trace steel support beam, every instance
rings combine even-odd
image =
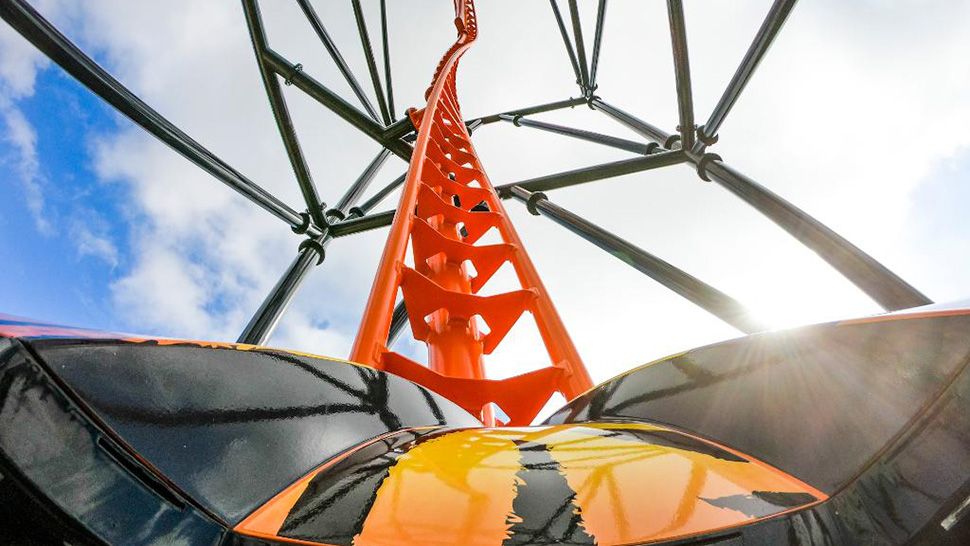
[[[383,58],[385,77],[385,81],[388,109],[391,123],[396,120],[395,110],[393,97],[392,74],[390,60],[390,48],[388,38],[388,24],[387,17],[386,0],[381,0],[380,3],[383,54]]]
[[[361,232],[389,226],[392,222],[395,215],[396,210],[390,210],[380,213],[370,214],[358,217],[353,216],[344,221],[331,225],[330,232],[333,237],[337,238]]]
[[[518,115],[514,116],[502,113],[501,119],[514,125],[534,128],[580,139],[620,149],[642,155],[647,155],[658,146],[653,143],[643,143],[594,132],[550,123],[531,120]]]
[[[316,101],[326,107],[376,141],[389,149],[396,155],[407,161],[410,157],[412,150],[411,146],[399,139],[385,137],[386,129],[372,120],[362,112],[331,91],[318,81],[303,72],[301,67],[295,65],[270,48],[265,51],[265,59],[268,66],[287,81],[303,91]]]
[[[309,0],[297,0],[310,24],[346,81],[366,111],[375,122],[380,121],[379,115],[338,49]]]
[[[599,0],[598,6],[595,33],[591,64],[589,88],[589,93],[594,93],[597,87],[597,75],[605,21],[605,17],[607,4],[607,0]]]
[[[500,198],[507,199],[512,197],[511,189],[516,186],[529,191],[541,191],[571,186],[589,182],[658,168],[683,162],[686,156],[679,150],[652,154],[648,156],[598,165],[503,185],[495,188]],[[366,214],[368,210],[404,181],[403,175],[382,190],[383,195],[376,195],[363,205],[351,209],[347,220],[331,225],[330,232],[334,238],[391,225],[395,211],[391,210],[376,214]]]
[[[930,299],[876,260],[826,226],[792,204],[716,158],[706,164],[706,172],[710,178],[742,199],[795,237],[825,260],[885,309],[892,311],[934,303]]]
[[[382,149],[372,161],[368,165],[358,178],[341,198],[333,209],[327,211],[328,216],[335,216],[341,220],[344,220],[352,206],[356,203],[372,181],[390,154],[390,150]]]
[[[722,124],[752,76],[757,67],[773,42],[775,37],[783,26],[797,0],[775,0],[738,68],[706,123],[698,129],[698,136],[709,143],[713,143]],[[694,145],[695,152],[703,148],[704,142],[699,142]]]
[[[22,0],[0,1],[0,16],[14,29],[79,82],[121,113],[184,157],[235,191],[293,227],[299,226],[304,222],[298,212],[246,177],[182,131],[143,101],[84,53],[28,4]],[[321,233],[314,225],[309,233],[315,236]]]
[[[580,72],[584,94],[588,94],[590,87],[590,77],[581,22],[578,10],[577,0],[568,0],[571,20],[573,28],[573,34],[576,45],[576,51],[579,63]]]
[[[387,104],[385,100],[377,67],[362,8],[359,0],[353,0],[351,1],[368,68],[375,92],[385,125],[390,125],[392,121],[389,113]]]
[[[276,328],[283,314],[288,307],[300,286],[314,266],[323,258],[318,249],[309,246],[303,246],[298,255],[288,267],[280,279],[268,294],[239,337],[236,342],[257,345],[264,345]],[[328,236],[318,241],[323,249],[332,238]]]
[[[416,130],[409,116],[405,115],[401,119],[396,121],[386,128],[383,134],[383,138],[386,140],[390,140],[399,139]]]
[[[389,183],[358,207],[352,207],[349,211],[349,218],[359,218],[364,216],[391,193],[403,184],[406,178],[406,172]]]
[[[876,260],[823,224],[789,202],[727,165],[717,155],[689,153],[684,156],[698,169],[698,173],[708,177],[752,206],[817,254],[886,310],[899,310],[932,303],[931,300]],[[641,127],[655,142],[668,142],[671,136],[651,125],[598,100],[590,101],[594,107],[632,128]]]
[[[577,215],[551,202],[541,193],[532,193],[520,187],[512,187],[510,192],[516,199],[526,204],[533,214],[545,216],[619,259],[742,332],[749,333],[765,330],[765,326],[755,319],[749,310],[735,299],[667,262]]]
[[[501,115],[529,115],[573,107],[587,103],[587,99],[581,97],[579,98],[570,98],[565,100],[512,110],[505,112],[473,119],[466,122],[466,126],[473,124],[483,125],[497,122],[502,120]]]
[[[297,137],[276,73],[270,69],[264,59],[267,46],[267,41],[257,0],[243,0],[242,3],[257,63],[273,114],[290,162],[305,201],[309,215],[317,226],[326,226],[326,218],[321,208],[322,204]]]
[[[677,146],[681,138],[679,135],[671,135],[653,125],[634,116],[612,105],[605,102],[598,97],[594,97],[589,103],[592,108],[600,111],[644,137],[648,139],[656,142],[668,149],[672,149]]]
[[[682,0],[668,0],[668,13],[671,35],[677,92],[679,119],[679,129],[683,149],[690,150],[694,146],[695,129],[690,72],[685,23]]]
[[[391,347],[403,331],[404,326],[408,324],[408,316],[407,309],[403,301],[400,301],[395,307],[392,316],[387,343],[386,346]]]
[[[331,227],[324,235],[307,240],[301,244],[299,253],[264,300],[239,337],[237,342],[258,345],[262,345],[269,339],[302,283],[314,266],[323,262],[327,246],[336,236]],[[358,200],[389,154],[389,150],[383,149],[374,159],[340,199],[335,207],[326,212],[328,223],[345,218],[351,208]]]
[[[561,188],[663,167],[683,162],[687,157],[680,151],[667,151],[647,156],[619,161],[548,175],[523,181],[499,186],[495,188],[499,195],[504,199],[511,197],[511,188],[520,187],[528,191],[535,192]]]
[[[550,4],[555,18],[576,78],[576,82],[585,93],[584,81],[582,77],[576,55],[574,49],[567,31],[558,5],[557,0],[550,0]]]

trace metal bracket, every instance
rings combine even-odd
[[[300,212],[299,215],[301,219],[301,225],[291,227],[292,231],[297,234],[305,234],[309,229],[311,225],[311,220],[309,214],[306,212]]]
[[[714,160],[722,161],[722,157],[715,153],[705,153],[697,163],[696,167],[698,175],[702,180],[709,182],[711,181],[707,174],[706,168],[709,163]]]
[[[541,214],[536,207],[537,202],[541,200],[546,200],[548,199],[546,194],[542,192],[533,192],[526,202],[527,209],[531,214],[536,216],[540,216]]]
[[[704,125],[701,125],[696,128],[696,135],[698,140],[706,146],[710,146],[718,142],[719,138],[719,134],[709,135],[706,134]]]
[[[314,239],[306,239],[301,242],[298,248],[301,252],[308,248],[310,248],[317,251],[319,255],[316,265],[322,264],[325,258],[325,249],[322,244],[318,240]]]

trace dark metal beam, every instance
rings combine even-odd
[[[605,21],[605,17],[607,4],[607,0],[599,0],[598,6],[595,33],[591,64],[589,88],[589,93],[594,93],[597,87],[597,75]]]
[[[391,193],[396,189],[402,185],[406,178],[407,173],[403,173],[372,196],[360,206],[349,209],[349,218],[359,218],[364,216]]]
[[[770,47],[775,37],[783,26],[797,0],[775,0],[738,68],[713,111],[706,124],[699,128],[699,135],[709,142],[715,138],[720,127],[752,76],[755,70]],[[703,146],[703,142],[697,142],[694,149],[698,150]]]
[[[533,193],[518,187],[513,187],[510,191],[517,200],[526,203],[531,213],[545,216],[655,280],[664,286],[746,334],[766,330],[765,326],[753,318],[752,313],[739,302],[726,294],[667,262],[581,217],[551,202],[541,193]]]
[[[576,43],[576,49],[582,81],[582,85],[584,89],[584,94],[588,93],[590,78],[581,22],[578,10],[577,0],[568,0],[573,31],[574,39]]]
[[[392,121],[389,113],[387,104],[385,100],[378,71],[375,60],[362,8],[359,0],[353,0],[351,1],[368,68],[375,92],[385,125],[390,125]]]
[[[494,123],[500,121],[502,115],[528,115],[557,110],[565,108],[570,108],[587,103],[587,99],[581,97],[579,98],[571,98],[564,100],[535,106],[527,107],[473,119],[466,121],[466,125],[477,123],[481,125]]]
[[[405,115],[401,119],[396,121],[386,128],[383,135],[384,138],[389,140],[394,139],[399,139],[416,130],[409,116]]]
[[[220,159],[149,106],[84,53],[23,0],[0,1],[0,16],[14,29],[74,78],[121,113],[187,159],[235,191],[293,227],[300,226],[303,222],[299,213]],[[309,233],[315,236],[321,233],[314,225]]]
[[[648,139],[659,143],[668,149],[674,148],[676,144],[680,141],[680,135],[671,135],[653,125],[646,122],[612,105],[605,102],[598,97],[594,97],[589,103],[593,108],[606,114],[610,117]]]
[[[304,246],[263,301],[258,309],[240,335],[236,342],[257,345],[264,345],[276,328],[280,319],[308,274],[321,259],[321,255],[318,249],[310,246]],[[332,237],[326,237],[320,242],[323,249]]]
[[[314,266],[321,264],[325,256],[326,249],[335,236],[329,229],[324,235],[305,241],[301,244],[299,253],[264,300],[239,337],[237,342],[262,345],[269,339],[302,283]],[[326,212],[328,222],[343,219],[358,200],[389,154],[389,150],[383,149],[345,193],[334,208]]]
[[[689,153],[685,156],[703,174],[730,191],[774,222],[818,255],[885,309],[892,311],[933,303],[930,299],[866,253],[808,214],[776,194],[728,166],[717,155]],[[668,142],[671,136],[651,125],[613,107],[603,108],[606,103],[595,99],[591,104],[628,126],[646,128],[655,142]]]
[[[390,154],[390,150],[382,149],[372,161],[368,165],[362,173],[342,197],[334,208],[327,211],[328,216],[335,216],[341,220],[345,219],[351,207],[358,201]]]
[[[318,81],[306,74],[301,67],[295,65],[270,48],[265,51],[265,60],[270,68],[295,86],[379,143],[385,146],[402,159],[409,160],[412,150],[411,146],[399,139],[385,137],[385,128],[375,122],[362,112],[331,91]]]
[[[243,0],[242,4],[245,14],[257,63],[277,126],[284,144],[290,162],[305,201],[309,215],[317,226],[326,226],[326,219],[321,208],[322,202],[319,196],[304,156],[277,77],[264,60],[267,46],[266,36],[258,5],[256,0]]]
[[[331,235],[335,238],[370,230],[388,226],[392,223],[396,210],[389,210],[381,213],[370,214],[360,217],[352,216],[347,220],[331,225],[330,230]]]
[[[495,188],[501,198],[511,198],[511,189],[517,186],[533,192],[560,188],[639,172],[676,164],[685,161],[686,157],[681,151],[668,151],[647,156],[619,161],[553,174],[509,184],[502,185]]]
[[[654,148],[659,148],[655,143],[648,144],[594,132],[550,123],[531,120],[518,115],[514,116],[502,114],[500,118],[515,125],[534,128],[568,136],[628,151],[642,155],[647,155]]]
[[[385,82],[389,115],[392,122],[396,120],[395,110],[393,97],[392,74],[390,60],[390,48],[388,38],[388,26],[386,4],[386,0],[380,0],[381,21],[383,54],[383,60],[385,72]]]
[[[391,347],[403,331],[404,326],[408,324],[408,316],[407,309],[403,301],[400,301],[395,307],[393,313],[386,346]]]
[[[339,70],[361,104],[374,121],[379,121],[379,115],[339,51],[335,43],[330,36],[309,0],[297,0],[308,20]]]
[[[552,8],[559,30],[565,46],[576,78],[576,82],[585,93],[584,81],[581,74],[575,52],[566,28],[560,11],[558,5],[557,0],[550,0],[550,4]]]
[[[677,91],[679,118],[679,130],[681,137],[683,150],[691,150],[694,144],[695,128],[690,72],[685,23],[682,0],[668,0],[668,13],[671,35]]]
[[[715,159],[707,163],[706,172],[712,179],[761,212],[819,255],[885,309],[892,311],[934,303],[930,299],[876,260],[820,222],[795,206],[719,160]]]
[[[666,152],[559,173],[499,186],[495,188],[500,198],[505,199],[512,197],[511,189],[516,186],[529,191],[540,191],[560,188],[667,166],[685,161],[685,155],[679,150]],[[401,184],[406,176],[402,175],[361,206],[351,208],[347,220],[331,225],[330,233],[334,238],[391,225],[395,212],[391,210],[375,214],[367,214],[368,210]]]

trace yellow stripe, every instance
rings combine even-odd
[[[354,540],[354,546],[429,546],[434,545],[497,546],[505,539],[510,525],[506,524],[516,493],[516,474],[520,469],[518,449],[512,441],[523,436],[522,431],[474,429],[448,434],[423,442],[400,457],[381,486],[361,532]]]

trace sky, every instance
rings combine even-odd
[[[4,23],[0,25],[0,312],[68,324],[152,335],[233,341],[297,251],[300,239],[277,219],[260,210],[116,113],[46,59]],[[715,150],[729,164],[818,218],[938,302],[970,297],[970,183],[970,77],[969,3],[818,0],[799,4],[721,130]],[[304,208],[263,91],[239,2],[44,0],[34,6],[141,98],[209,149],[298,210]],[[550,192],[550,199],[723,290],[777,328],[877,313],[878,306],[792,237],[719,186],[701,181],[689,166],[675,166]],[[738,336],[738,332],[592,245],[511,201],[506,206],[595,382],[674,352]],[[480,37],[459,68],[459,95],[466,118],[578,96],[578,89],[547,1],[478,1]],[[597,95],[672,133],[678,114],[665,3],[613,0],[608,5]],[[387,231],[378,230],[333,241],[324,264],[314,270],[268,344],[339,357],[348,355]],[[696,119],[706,121],[771,4],[768,0],[685,1]],[[632,156],[627,152],[503,123],[476,130],[473,142],[494,185]],[[389,1],[391,60],[397,114],[419,105],[438,60],[454,39],[452,1]],[[333,203],[379,151],[379,146],[290,86],[283,88],[317,187],[325,201]],[[294,3],[263,1],[263,12],[271,46],[355,105],[356,100]],[[486,363],[490,377],[504,377],[548,363],[531,318],[525,315]],[[316,1],[314,5],[357,77],[371,90],[349,2]],[[584,106],[535,117],[633,139],[639,136]],[[371,186],[371,193],[406,170],[406,164],[392,157]],[[593,34],[596,1],[579,2],[588,44]],[[516,287],[508,265],[489,283],[494,293]],[[363,1],[373,38],[379,42],[377,1]],[[397,348],[415,358],[424,359],[423,346],[404,335]],[[396,193],[377,210],[395,206]]]

